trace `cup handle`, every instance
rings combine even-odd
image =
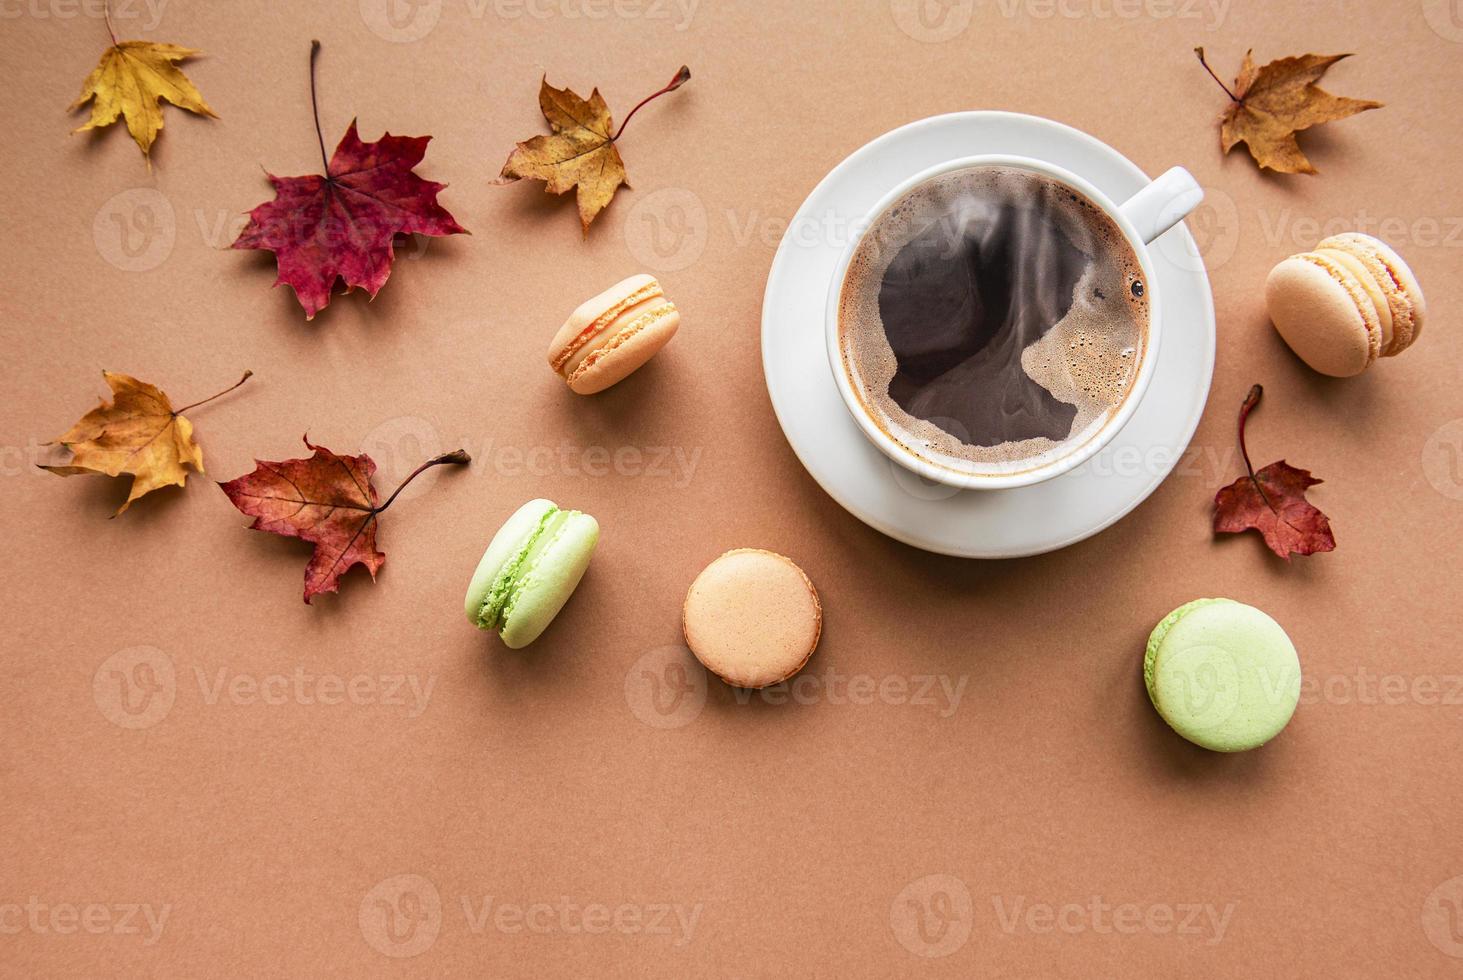
[[[1149,244],[1182,220],[1200,204],[1204,196],[1203,189],[1189,172],[1181,167],[1172,167],[1122,204],[1119,209],[1135,228],[1144,244]]]

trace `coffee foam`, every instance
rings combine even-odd
[[[870,417],[888,435],[927,461],[965,472],[1014,473],[1038,467],[1068,454],[1098,432],[1110,419],[1131,389],[1145,347],[1149,310],[1146,283],[1135,296],[1133,283],[1142,283],[1142,270],[1124,234],[1106,213],[1083,196],[1053,179],[1013,168],[983,167],[952,172],[928,181],[895,202],[871,226],[854,253],[840,293],[839,328],[844,367]],[[1072,412],[1070,427],[1063,437],[1037,436],[978,446],[958,419],[942,418],[936,422],[910,413],[889,394],[899,365],[880,314],[880,293],[887,270],[903,248],[919,238],[923,247],[933,235],[950,236],[950,244],[982,234],[982,222],[990,217],[992,201],[1029,209],[1055,226],[1061,237],[1087,259],[1066,314],[1043,332],[1015,322],[1002,329],[979,353],[942,375],[937,383],[951,390],[961,384],[961,372],[990,371],[993,357],[1008,370],[1019,370]],[[1020,250],[1024,259],[1012,276],[1030,290],[1052,260],[1038,248]]]

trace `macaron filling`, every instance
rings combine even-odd
[[[520,583],[526,568],[530,568],[533,560],[562,528],[571,513],[555,507],[545,513],[514,554],[497,572],[478,614],[478,625],[485,629],[499,629],[505,621],[513,600],[521,587]]]
[[[1361,260],[1351,254],[1336,248],[1318,248],[1316,252],[1331,259],[1346,269],[1357,281],[1368,296],[1376,313],[1381,332],[1381,344],[1384,351],[1391,345],[1393,338],[1393,318],[1390,305],[1382,288],[1376,281],[1374,275]]]
[[[509,587],[499,614],[501,623],[506,623],[510,618],[515,604],[533,578],[532,572],[539,558],[561,538],[572,517],[579,515],[578,511],[556,510],[542,522],[530,542],[528,547],[516,563],[515,575]]]
[[[1361,284],[1347,268],[1326,255],[1316,252],[1299,253],[1295,258],[1320,268],[1328,274],[1337,285],[1344,289],[1353,303],[1367,333],[1368,346],[1367,365],[1375,361],[1380,354],[1383,345],[1380,320],[1375,311],[1371,299]]]
[[[615,334],[608,342],[590,352],[566,378],[571,385],[588,371],[596,362],[627,342],[634,336],[654,323],[677,311],[675,305],[668,301],[638,316]]]
[[[1419,333],[1423,311],[1423,300],[1420,290],[1403,260],[1380,240],[1360,233],[1345,233],[1326,238],[1318,244],[1317,251],[1346,254],[1366,269],[1372,282],[1388,308],[1392,327],[1384,341],[1381,356],[1394,356],[1409,347]]]
[[[658,281],[653,280],[630,294],[593,319],[557,355],[552,365],[555,372],[564,373],[575,356],[591,341],[627,313],[651,300],[663,297],[663,292]]]

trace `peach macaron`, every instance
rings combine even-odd
[[[670,341],[678,329],[680,316],[675,304],[669,301],[655,277],[643,274],[627,278],[580,305],[558,331],[549,346],[548,362],[575,393],[588,395],[602,391],[622,380],[645,363]]]
[[[691,585],[683,607],[683,630],[692,653],[707,669],[732,686],[753,689],[764,688],[790,678],[803,668],[817,646],[822,630],[822,607],[816,590],[802,569],[784,555],[760,549],[738,549],[726,552],[705,568]]]
[[[1420,284],[1403,259],[1381,240],[1361,233],[1344,233],[1323,239],[1314,250],[1291,256],[1275,266],[1266,283],[1266,303],[1276,330],[1299,357],[1317,372],[1341,378],[1361,374],[1379,358],[1395,356],[1413,344],[1421,332],[1427,306]]]

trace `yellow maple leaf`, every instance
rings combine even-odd
[[[593,219],[608,205],[621,185],[628,186],[626,171],[616,143],[630,119],[644,104],[683,85],[690,77],[689,68],[682,66],[670,83],[635,106],[616,132],[605,101],[596,87],[587,101],[569,89],[556,89],[542,78],[539,97],[540,109],[553,132],[517,143],[494,183],[510,183],[523,178],[544,180],[547,193],[562,194],[577,187],[577,208],[585,235]]]
[[[1339,120],[1383,105],[1379,102],[1335,96],[1317,85],[1329,68],[1350,54],[1327,55],[1309,54],[1278,59],[1259,67],[1248,50],[1232,91],[1208,68],[1202,47],[1195,49],[1201,63],[1232,100],[1221,117],[1221,145],[1226,154],[1240,143],[1245,143],[1258,166],[1283,173],[1313,174],[1317,172],[1300,147],[1295,133],[1319,124]]]
[[[214,399],[210,398],[174,411],[166,394],[154,386],[123,374],[104,371],[103,375],[114,395],[113,404],[103,400],[55,442],[69,449],[74,456],[67,465],[40,465],[44,469],[59,475],[100,474],[113,477],[128,473],[134,477],[128,497],[115,514],[122,514],[134,500],[162,486],[185,486],[188,465],[201,474],[204,469],[201,449],[193,439],[193,424],[180,413]],[[228,392],[244,383],[253,373],[248,371]]]
[[[150,149],[163,125],[163,117],[159,102],[165,100],[188,111],[215,118],[216,114],[176,63],[197,55],[198,51],[170,44],[133,40],[116,42],[104,52],[97,66],[83,83],[81,93],[67,111],[75,111],[93,99],[90,120],[74,132],[109,126],[124,114],[128,130],[150,164]]]

